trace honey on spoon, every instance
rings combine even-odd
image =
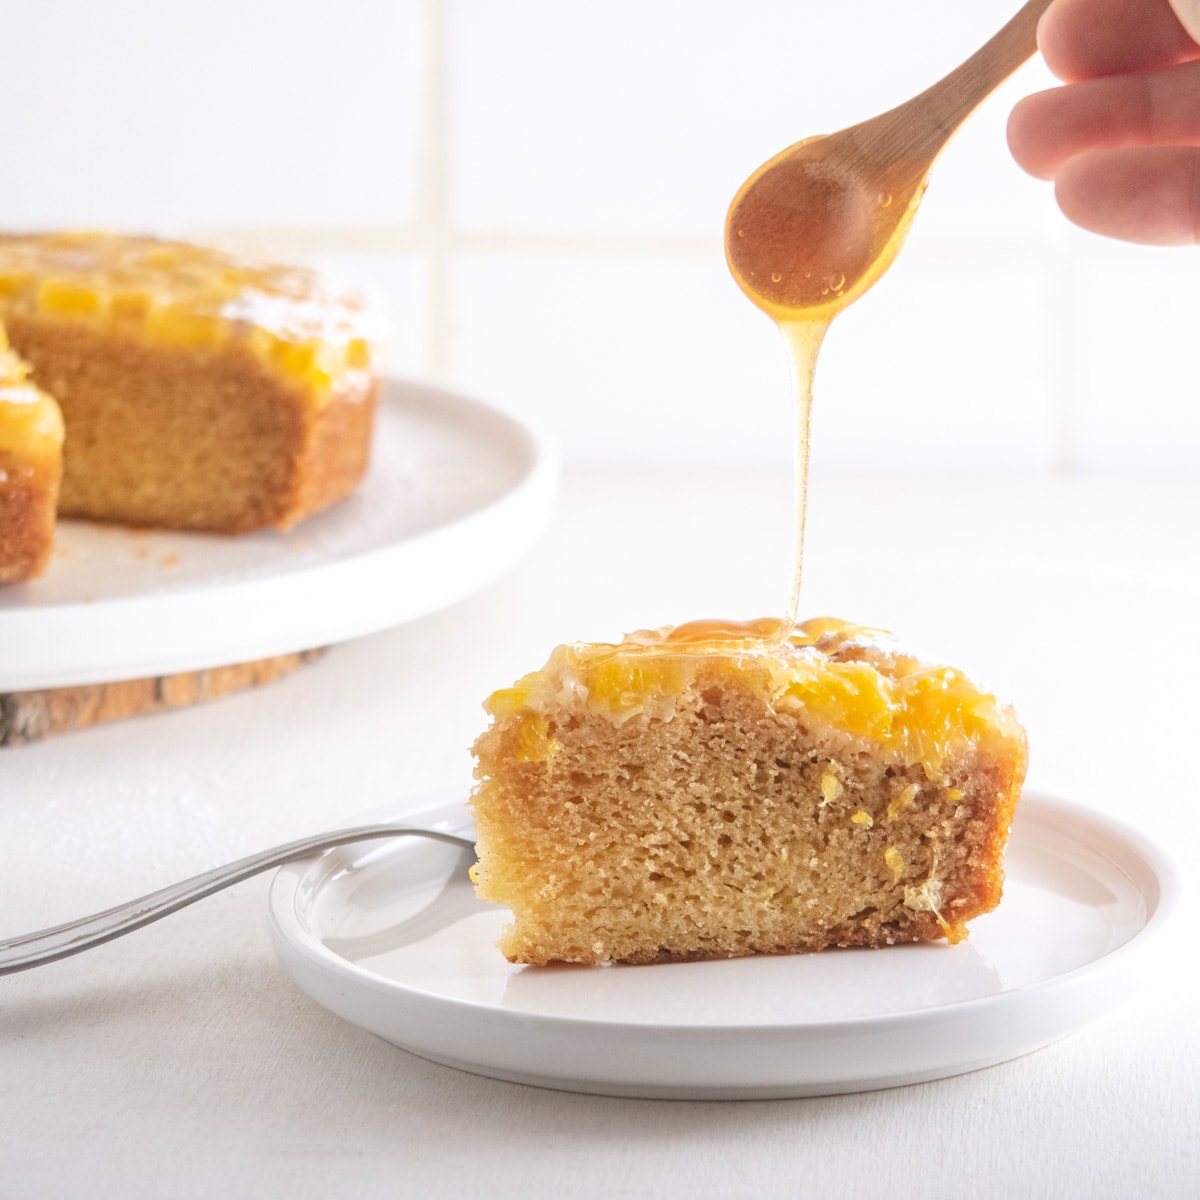
[[[764,163],[742,186],[730,206],[725,233],[726,256],[733,277],[748,297],[779,325],[791,358],[796,414],[796,502],[792,582],[782,635],[796,622],[803,554],[813,376],[821,343],[832,318],[869,289],[889,267],[903,243],[928,182],[930,168],[950,138],[976,107],[1035,52],[1037,21],[1053,0],[1029,0],[995,36],[952,72],[918,96],[885,113],[831,135],[804,139]]]

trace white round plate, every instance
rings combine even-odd
[[[1006,896],[996,911],[972,923],[970,940],[955,947],[937,943],[816,954],[632,967],[513,967],[494,946],[508,911],[479,902],[467,877],[471,854],[419,839],[348,846],[279,870],[270,892],[271,932],[279,957],[300,987],[327,1009],[407,1050],[443,1064],[505,1080],[588,1093],[655,1098],[726,1099],[810,1096],[888,1087],[939,1078],[989,1066],[1043,1046],[1118,1005],[1147,981],[1147,955],[1177,903],[1181,876],[1168,859],[1141,836],[1080,807],[1026,794],[1019,807],[1006,860]],[[470,817],[461,805],[444,803],[404,816],[404,823],[470,834]]]
[[[243,662],[330,644],[385,629],[448,606],[491,582],[533,545],[549,521],[556,481],[555,458],[535,432],[484,404],[427,387],[387,380],[380,404],[368,473],[354,495],[287,532],[265,531],[235,537],[143,530],[78,521],[60,522],[51,563],[43,579],[0,589],[0,691],[108,682]]]

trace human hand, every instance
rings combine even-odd
[[[1009,145],[1018,163],[1035,177],[1054,180],[1057,201],[1068,218],[1085,229],[1127,241],[1163,245],[1200,243],[1200,0],[1055,0],[1039,22],[1038,41],[1046,64],[1066,85],[1030,96],[1015,105],[1008,124]]]

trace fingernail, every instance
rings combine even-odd
[[[1200,42],[1200,0],[1169,0],[1171,6],[1180,22],[1194,41]]]

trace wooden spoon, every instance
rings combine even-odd
[[[779,322],[825,322],[864,292],[885,272],[902,244],[925,189],[930,168],[951,136],[982,100],[1035,52],[1037,20],[1053,0],[1030,0],[992,39],[952,72],[918,96],[885,113],[831,135],[810,138],[791,146],[760,167],[742,186],[731,205],[726,226],[726,254],[733,277],[752,301]]]

